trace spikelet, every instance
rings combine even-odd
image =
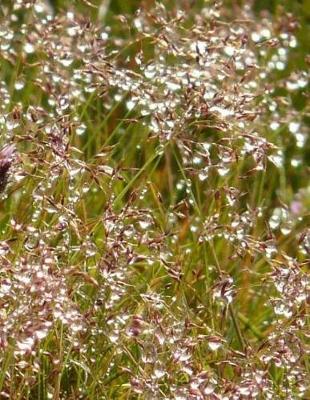
[[[1,149],[0,154],[0,192],[3,192],[7,184],[9,173],[10,167],[11,167],[14,155],[16,149],[14,144],[13,144],[5,146]]]

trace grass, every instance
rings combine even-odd
[[[309,253],[309,170],[307,36],[308,2],[255,2],[252,8],[228,1],[221,6],[208,2],[162,2],[147,6],[138,2],[61,1],[53,2],[0,2],[1,83],[0,237],[0,399],[86,399],[305,399],[309,397],[308,325]]]

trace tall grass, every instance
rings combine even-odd
[[[0,167],[0,258],[0,399],[211,399],[308,399],[308,322],[310,233],[309,228],[309,141],[307,124],[309,120],[307,55],[302,33],[306,29],[298,5],[293,15],[283,8],[254,14],[251,6],[222,5],[218,2],[162,2],[157,4],[108,2],[1,1],[0,46],[1,50],[0,113],[1,136]]]

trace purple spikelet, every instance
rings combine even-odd
[[[14,144],[13,144],[5,146],[1,149],[0,154],[0,193],[1,191],[2,193],[6,186],[8,178],[8,173],[12,163],[14,154],[16,149]]]

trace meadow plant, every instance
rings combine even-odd
[[[177,400],[308,399],[309,366],[308,327],[310,230],[309,225],[309,153],[307,88],[309,59],[299,45],[300,20],[280,7],[274,15],[265,11],[255,15],[248,1],[244,7],[205,1],[192,6],[187,1],[143,4],[132,13],[109,12],[109,2],[64,2],[57,11],[50,2],[38,0],[1,1],[0,142],[0,260],[0,399],[173,399]]]

